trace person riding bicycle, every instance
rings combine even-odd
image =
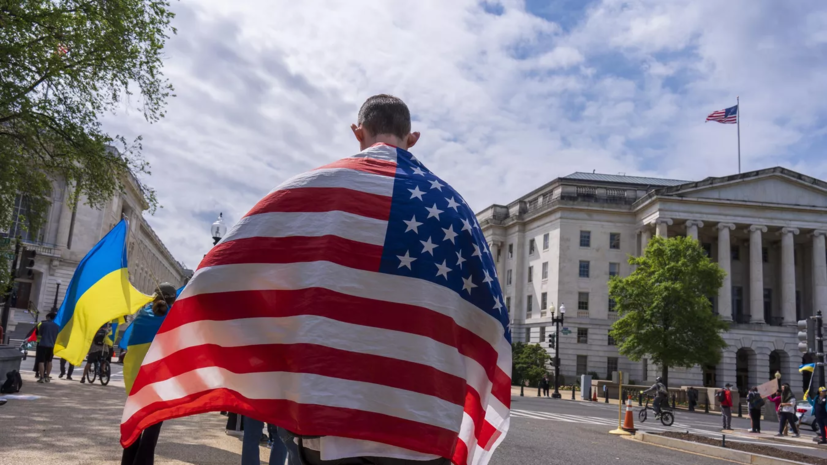
[[[647,395],[654,393],[653,409],[656,415],[656,419],[660,418],[661,412],[661,405],[663,401],[668,399],[668,389],[662,378],[663,377],[657,377],[656,382],[653,386],[646,390],[641,392],[642,394]]]
[[[105,344],[105,340],[108,333],[108,323],[99,328],[94,337],[89,351],[87,357],[87,363],[84,369],[83,375],[80,382],[85,383],[88,377],[90,369],[94,369],[95,363],[100,361],[102,358]]]

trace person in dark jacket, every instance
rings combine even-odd
[[[543,379],[541,381],[541,385],[543,392],[544,397],[549,397],[549,392],[550,382],[547,375],[545,375]]]
[[[759,393],[757,387],[752,387],[747,396],[749,414],[751,421],[751,428],[748,432],[756,433],[760,433],[761,431],[760,423],[762,411],[761,410],[765,402]]]
[[[820,439],[819,444],[827,444],[827,436],[825,433],[825,428],[827,428],[827,388],[821,386],[818,390],[818,396],[813,399],[809,399],[809,403],[813,406],[813,413],[817,422]]]

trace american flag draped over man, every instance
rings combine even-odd
[[[232,411],[264,421],[302,436],[323,436],[314,442],[325,460],[360,456],[387,457],[417,461],[445,458],[456,464],[486,464],[509,427],[511,352],[508,319],[492,257],[474,214],[460,195],[406,150],[376,141],[375,134],[398,133],[399,146],[412,147],[420,134],[410,132],[410,115],[402,100],[382,94],[369,99],[362,108],[355,131],[362,152],[292,178],[263,198],[204,259],[153,340],[126,403],[121,426],[123,446],[131,444],[145,427],[167,419],[211,411]],[[399,123],[407,117],[407,131],[382,131]]]

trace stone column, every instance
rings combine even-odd
[[[722,285],[718,293],[718,311],[721,318],[728,321],[732,321],[733,317],[732,301],[731,258],[731,254],[730,231],[735,229],[735,225],[731,223],[717,223],[717,229],[719,230],[718,239],[718,265],[722,268],[725,273]]]
[[[762,243],[762,236],[767,230],[766,226],[752,225],[747,230],[750,236],[750,323],[765,323],[763,312],[764,303],[763,286],[763,266]]]
[[[673,224],[673,220],[668,218],[659,218],[655,221],[656,225],[656,233],[658,237],[667,238],[668,236],[668,226],[671,226]]]
[[[782,247],[780,276],[781,288],[781,306],[784,325],[796,325],[795,271],[794,248],[794,235],[799,234],[799,230],[795,228],[784,228],[778,233],[781,237],[781,249]]]
[[[813,275],[814,307],[813,314],[820,310],[823,314],[827,314],[827,255],[825,251],[825,235],[827,235],[827,231],[821,230],[816,230],[812,233],[813,247],[813,267],[814,265]]]
[[[698,229],[703,228],[704,224],[702,221],[696,220],[686,220],[685,227],[687,232],[687,236],[692,238],[698,241]]]
[[[648,231],[650,230],[644,228],[640,230],[641,236],[641,256],[645,255],[645,250],[651,238],[651,231]]]

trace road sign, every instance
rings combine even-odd
[[[562,328],[561,332],[563,335],[567,335],[571,334],[571,331],[567,328],[563,327],[565,328]]]

